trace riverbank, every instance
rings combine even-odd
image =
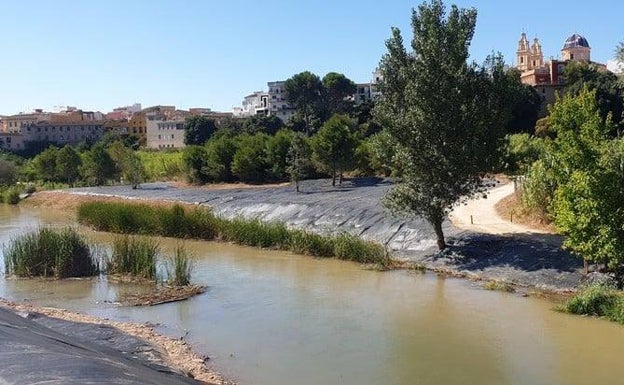
[[[203,357],[194,352],[184,339],[175,339],[167,337],[155,331],[156,325],[119,322],[91,316],[62,309],[34,307],[25,303],[16,303],[0,298],[0,310],[8,309],[23,317],[23,321],[6,313],[1,314],[7,318],[1,326],[19,330],[20,335],[15,335],[16,343],[20,344],[19,349],[10,349],[9,341],[3,341],[2,345],[11,351],[4,353],[14,360],[12,369],[5,372],[0,369],[0,381],[6,375],[19,372],[21,365],[26,370],[34,371],[29,360],[23,360],[33,354],[38,354],[38,366],[48,373],[35,374],[53,383],[64,383],[63,379],[75,381],[78,372],[83,379],[97,379],[99,369],[110,371],[107,365],[119,365],[124,373],[118,376],[123,379],[124,374],[141,378],[142,383],[178,383],[222,385],[231,384],[207,364],[208,357]],[[69,347],[68,351],[61,352],[67,359],[73,360],[71,368],[74,377],[66,377],[72,373],[63,374],[57,379],[53,369],[62,347]],[[45,340],[47,327],[63,336],[50,335],[51,343]],[[86,343],[86,350],[94,353],[95,358],[84,354],[85,348],[77,345]],[[53,344],[56,339],[62,344],[61,349]],[[129,357],[131,361],[138,361],[140,365],[125,362]],[[6,380],[19,382],[17,378],[5,378]],[[36,325],[46,328],[43,332]],[[110,373],[110,381],[116,378]],[[69,341],[59,340],[66,337]],[[29,342],[32,335],[34,342]],[[30,325],[31,320],[36,326]]]
[[[138,200],[168,205],[172,202],[208,206],[217,214],[226,218],[257,218],[264,221],[282,221],[289,227],[325,234],[347,232],[383,245],[406,266],[415,264],[436,272],[482,280],[502,281],[521,287],[560,292],[574,291],[582,276],[582,261],[561,249],[561,237],[505,223],[494,208],[497,200],[505,195],[501,189],[487,199],[475,200],[459,208],[450,218],[456,218],[463,209],[464,224],[444,221],[444,228],[449,247],[442,253],[437,252],[435,236],[429,224],[422,218],[405,219],[392,216],[380,205],[380,200],[392,185],[391,181],[377,178],[347,180],[341,187],[333,187],[328,180],[312,180],[302,183],[302,193],[295,193],[293,186],[257,187],[210,190],[201,188],[177,187],[165,183],[145,184],[134,190],[127,186],[107,186],[38,193],[24,202],[28,205],[69,209],[76,207],[79,202],[97,200]],[[484,227],[492,226],[493,221],[499,231],[488,231]],[[468,220],[473,214],[473,224]]]

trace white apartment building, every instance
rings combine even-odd
[[[268,115],[272,115],[276,116],[286,123],[291,119],[295,112],[295,110],[287,101],[286,93],[284,85],[285,85],[285,81],[275,81],[273,82],[268,82],[267,84],[269,88],[268,95],[269,96],[268,103]]]
[[[146,123],[146,147],[156,149],[177,148],[181,148],[185,147],[184,140],[184,120],[165,120],[158,117],[148,117]]]

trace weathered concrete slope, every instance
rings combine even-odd
[[[524,233],[520,234],[484,234],[474,231],[458,229],[446,220],[444,228],[450,247],[443,253],[437,253],[434,233],[428,223],[422,218],[407,220],[394,217],[383,208],[380,201],[392,184],[387,180],[371,178],[346,181],[341,187],[332,187],[327,180],[304,181],[301,193],[297,194],[292,186],[211,190],[199,188],[176,188],[163,184],[146,184],[134,191],[127,186],[118,186],[72,189],[70,193],[111,195],[133,199],[157,199],[209,205],[216,213],[228,218],[240,216],[282,221],[290,226],[318,232],[333,233],[345,231],[384,244],[399,257],[421,263],[430,268],[492,279],[508,280],[521,285],[542,287],[548,289],[574,289],[581,277],[581,261],[560,249],[561,237],[545,234]]]
[[[163,366],[149,363],[131,352],[147,352],[151,349],[153,354],[158,354],[143,341],[136,339],[110,327],[76,323],[50,318],[35,314],[28,314],[32,319],[22,317],[10,310],[0,307],[0,384],[47,384],[51,385],[78,384],[121,384],[125,385],[154,384],[166,384],[177,385],[202,383],[174,372]],[[105,345],[113,338],[116,342],[107,344],[118,348],[117,350]]]

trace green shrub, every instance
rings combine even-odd
[[[18,204],[20,200],[20,189],[17,187],[11,187],[6,190],[3,194],[3,202],[7,204],[14,205]]]
[[[152,280],[156,278],[156,258],[159,252],[159,246],[157,242],[151,238],[146,238],[127,235],[114,238],[113,245],[112,255],[107,265],[107,272],[110,274],[128,274],[135,277],[143,278]]]
[[[88,276],[95,275],[98,271],[98,267],[93,257],[90,247],[82,236],[73,228],[56,229],[43,227],[33,232],[22,235],[12,240],[8,246],[4,249],[5,269],[6,274],[27,277],[39,276],[60,278]]]
[[[594,284],[583,289],[569,299],[557,309],[572,314],[596,316],[599,317],[604,317],[612,321],[624,324],[624,297],[614,289],[608,286],[599,284]]]

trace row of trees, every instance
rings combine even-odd
[[[109,180],[117,180],[122,179],[136,188],[145,178],[145,172],[140,159],[135,151],[120,141],[115,141],[110,143],[98,142],[90,148],[80,151],[69,145],[60,148],[52,146],[46,149],[24,165],[21,171],[23,178],[27,181],[60,182],[73,186],[77,183],[88,185],[103,185]]]
[[[328,174],[332,177],[332,184],[341,183],[345,171],[360,169],[363,173],[373,172],[383,162],[378,160],[376,152],[371,150],[372,144],[379,141],[378,137],[365,138],[354,119],[342,114],[335,114],[313,135],[309,137],[301,133],[284,128],[271,135],[260,132],[253,134],[237,134],[228,129],[218,130],[203,146],[193,145],[184,148],[184,161],[187,167],[189,180],[194,183],[204,183],[240,181],[250,183],[259,183],[292,180],[296,183],[303,178]]]

